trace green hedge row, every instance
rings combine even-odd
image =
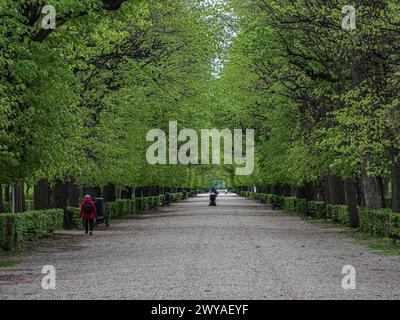
[[[137,211],[137,206],[139,202],[135,199],[120,199],[122,200],[117,200],[114,202],[109,202],[105,204],[105,211],[108,215],[110,219],[114,219],[122,216],[127,215],[135,214]]]
[[[171,199],[172,200],[170,201],[175,203],[182,199],[183,199],[183,193],[171,193],[170,195]],[[163,197],[162,195],[161,197]]]
[[[301,199],[294,197],[280,197],[280,200],[282,204],[282,208],[287,211],[290,212],[295,213],[299,215],[303,215],[306,211],[307,207],[307,202],[305,199]]]
[[[0,214],[0,247],[4,250],[12,250],[20,247],[24,241],[33,241],[51,235],[54,231],[62,228],[64,217],[64,213],[62,209],[52,209],[43,211],[30,211],[22,213],[17,213],[13,214],[9,213]],[[119,200],[114,202],[106,203],[105,209],[110,218],[117,218],[125,215],[134,214],[138,212],[147,210],[161,205],[164,200],[164,196],[160,195],[133,199]],[[67,210],[70,214],[72,228],[82,228],[82,223],[80,216],[80,208],[68,207]],[[189,192],[185,193],[171,193],[171,201],[176,202],[181,199],[193,196],[195,192]]]
[[[197,191],[189,191],[191,192],[177,193],[172,193],[173,202],[175,202],[181,199],[185,199],[191,197],[192,197],[197,194]],[[26,211],[34,211],[34,201],[32,200],[25,200]],[[6,213],[11,211],[10,204],[9,202],[3,201],[2,206],[3,204],[2,212]],[[160,195],[161,200],[159,201],[163,201],[163,197],[164,196]],[[146,203],[142,206],[146,207]],[[150,203],[150,207],[153,205]],[[155,200],[149,200],[152,201],[157,201]],[[152,198],[150,197],[145,197],[148,198]],[[142,209],[145,210],[147,209]]]
[[[337,205],[327,204],[321,201],[308,201],[294,197],[287,197],[275,195],[250,192],[246,191],[239,194],[242,196],[261,201],[262,203],[271,204],[278,202],[281,203],[281,207],[286,211],[299,214],[300,215],[310,208],[316,208],[318,219],[328,219],[341,224],[348,225],[349,223],[349,218],[348,207],[345,205]],[[359,207],[360,223],[360,230],[367,232],[375,236],[382,237],[387,237],[400,239],[400,213],[394,213],[389,209],[379,209],[373,210],[362,207]]]
[[[34,201],[32,200],[25,200],[25,207],[26,211],[34,211]],[[2,207],[1,212],[7,213],[11,211],[11,206],[9,202],[5,201],[2,202]]]
[[[154,196],[144,197],[132,199],[125,199],[117,200],[113,202],[106,203],[106,212],[111,219],[120,217],[126,215],[130,215],[134,214],[154,208],[160,206],[164,202],[164,198],[163,194],[158,196]],[[171,202],[176,202],[184,197],[182,193],[171,193]],[[191,192],[188,196],[192,196]]]
[[[34,211],[34,200],[26,200],[25,203],[25,207],[26,211]]]
[[[70,227],[73,229],[81,229],[82,227],[82,220],[80,217],[80,208],[73,207],[69,207],[68,206],[67,211],[69,214],[71,220],[70,223]]]
[[[140,212],[155,208],[162,205],[164,198],[163,194],[158,196],[153,196],[130,199],[120,199],[113,202],[107,202],[105,205],[105,211],[108,215],[109,219],[115,219],[123,216],[136,214]],[[71,218],[71,227],[77,229],[82,228],[82,224],[80,216],[80,208],[69,207],[67,210],[70,214]],[[181,199],[185,198],[182,193],[171,193],[171,202],[176,202]],[[192,197],[196,193],[192,192],[187,192],[186,197]]]
[[[332,221],[347,225],[349,223],[349,219],[348,208],[346,205],[337,205],[327,204],[326,207],[326,215],[327,219],[334,220]]]
[[[372,235],[382,237],[390,234],[391,215],[395,219],[397,215],[392,213],[392,211],[388,209],[373,210],[369,210],[365,208],[359,208],[360,220],[360,229],[367,232],[371,233]],[[392,229],[396,229],[396,225],[392,225]]]
[[[307,209],[311,208],[315,208],[318,219],[327,219],[327,205],[325,202],[321,201],[308,201],[307,204]]]
[[[272,194],[257,193],[253,192],[245,191],[240,193],[240,195],[252,199],[258,200],[262,203],[268,204],[270,205],[274,204],[279,203],[282,208],[287,211],[299,214],[300,215],[304,213],[306,209],[307,203],[305,199],[299,199],[295,197],[285,197]]]
[[[10,213],[0,214],[0,247],[4,250],[12,250],[21,247],[24,241],[32,241],[51,235],[53,232],[62,228],[63,214],[63,209],[52,209],[51,210],[41,211],[31,211],[23,213],[18,213],[12,214]]]

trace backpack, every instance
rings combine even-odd
[[[84,213],[88,215],[92,214],[93,208],[93,206],[91,201],[87,201],[89,202],[85,202],[84,205]]]

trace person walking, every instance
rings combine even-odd
[[[93,233],[94,224],[94,220],[96,217],[96,208],[94,203],[91,199],[91,195],[86,195],[83,200],[81,204],[80,215],[81,218],[84,219],[85,227],[85,234],[88,234],[89,230],[89,226],[90,228],[90,235],[94,234]]]

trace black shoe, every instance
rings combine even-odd
[[[90,235],[94,234],[92,232],[92,231],[90,231]]]

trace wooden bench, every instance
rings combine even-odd
[[[165,193],[162,204],[164,206],[170,206],[171,202],[171,197],[169,193]]]
[[[276,200],[272,202],[272,209],[282,209],[283,206],[281,201],[276,201]]]
[[[150,201],[148,205],[149,209],[154,209],[156,207],[156,203],[153,199],[151,202]]]
[[[318,205],[315,204],[307,208],[302,216],[302,218],[306,220],[310,217],[313,219],[317,219],[318,218],[317,213],[318,209]]]

